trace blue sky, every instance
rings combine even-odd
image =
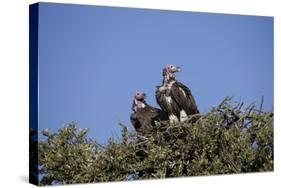
[[[273,17],[249,16],[154,10],[72,5],[41,3],[39,9],[39,130],[47,128],[54,132],[67,123],[73,121],[77,122],[79,128],[90,128],[89,136],[103,143],[111,136],[119,134],[118,118],[132,129],[129,119],[134,91],[143,91],[147,93],[147,102],[153,106],[159,107],[155,100],[155,86],[162,83],[162,68],[167,64],[174,64],[182,67],[183,71],[177,74],[178,80],[187,85],[192,91],[200,111],[204,113],[209,111],[212,106],[216,106],[225,96],[235,96],[237,101],[240,97],[246,103],[259,102],[262,94],[265,98],[264,109],[270,111],[273,107]]]

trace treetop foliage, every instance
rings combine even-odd
[[[262,111],[262,102],[257,109],[254,103],[245,108],[243,103],[232,104],[232,98],[227,97],[218,106],[213,108],[206,114],[191,115],[187,121],[174,124],[167,122],[156,122],[156,126],[153,127],[144,134],[141,134],[134,131],[129,132],[126,126],[119,122],[121,129],[121,139],[110,138],[106,144],[102,145],[95,141],[87,137],[87,129],[77,129],[77,125],[72,123],[60,129],[55,133],[51,133],[46,129],[42,133],[47,139],[38,141],[39,168],[39,172],[42,176],[40,181],[40,185],[81,183],[115,181],[133,180],[159,178],[187,176],[199,176],[206,175],[239,173],[273,171],[273,113]]]

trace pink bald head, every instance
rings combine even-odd
[[[166,65],[163,69],[163,76],[169,75],[173,77],[173,73],[178,72],[182,71],[181,70],[181,67],[176,66],[171,64]]]

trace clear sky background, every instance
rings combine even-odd
[[[247,104],[260,101],[261,94],[265,96],[264,109],[270,111],[273,107],[273,18],[269,17],[246,16],[218,14],[121,8],[88,6],[57,4],[41,3],[39,9],[39,131],[47,127],[53,132],[69,122],[73,121],[77,122],[79,128],[90,128],[89,136],[104,144],[111,135],[119,135],[118,118],[132,129],[129,119],[134,91],[143,91],[147,93],[147,102],[153,106],[158,107],[155,98],[155,86],[160,85],[162,81],[162,68],[167,64],[174,64],[182,67],[183,71],[177,74],[177,79],[190,88],[197,102],[200,112],[205,113],[218,104],[225,96],[235,96],[236,102],[241,98]]]

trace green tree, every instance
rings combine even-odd
[[[213,108],[209,113],[190,116],[187,121],[174,124],[167,122],[157,122],[151,133],[145,135],[141,135],[133,131],[129,132],[126,126],[121,124],[121,139],[110,138],[106,145],[101,145],[95,141],[87,138],[87,129],[82,129],[78,130],[75,124],[71,123],[67,126],[62,128],[56,133],[51,133],[47,130],[43,130],[43,135],[47,137],[45,141],[39,141],[39,158],[40,172],[43,176],[39,185],[81,183],[130,180],[173,177],[186,176],[195,176],[221,174],[273,171],[273,112],[262,112],[262,102],[258,110],[253,103],[244,109],[243,103],[232,104],[232,99],[228,97],[217,107]]]

